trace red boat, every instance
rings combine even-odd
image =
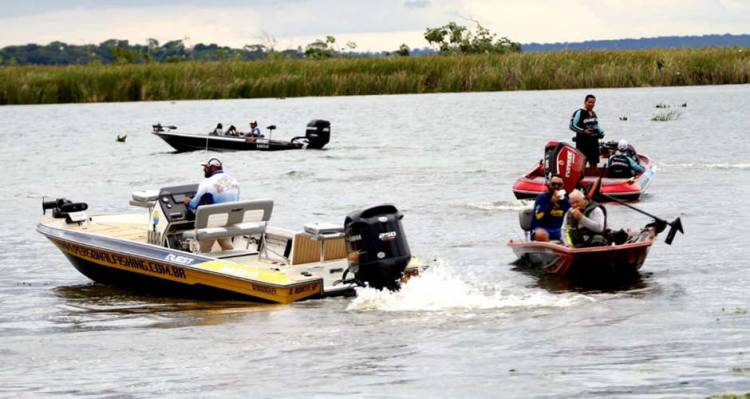
[[[585,188],[600,179],[599,193],[624,201],[636,201],[645,192],[652,178],[656,168],[651,159],[647,155],[638,154],[640,164],[645,167],[645,171],[630,178],[610,177],[606,166],[592,167],[584,167],[584,155],[568,144],[550,140],[545,147],[545,159],[541,161],[531,170],[515,181],[512,189],[517,199],[533,199],[540,194],[547,191],[545,180],[545,170],[560,174],[566,182],[566,191],[570,192],[578,183]],[[606,165],[608,157],[613,148],[616,148],[616,142],[607,142],[602,145],[600,164]],[[597,196],[597,200],[603,202],[609,200],[603,196]]]
[[[512,241],[508,243],[518,258],[517,264],[530,267],[544,272],[561,276],[574,281],[608,281],[636,275],[646,259],[648,252],[656,237],[653,229],[645,229],[631,235],[625,244],[582,248],[573,248],[554,242],[524,241]]]

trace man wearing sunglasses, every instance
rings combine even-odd
[[[548,191],[537,196],[535,201],[531,224],[531,240],[540,241],[561,240],[561,228],[564,219],[563,217],[570,207],[570,202],[565,194],[563,178],[557,174],[551,174],[547,180],[547,187]]]

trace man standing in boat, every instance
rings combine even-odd
[[[194,212],[199,206],[237,201],[239,200],[239,185],[236,179],[224,172],[222,162],[216,158],[212,158],[207,161],[202,163],[205,179],[200,183],[197,191],[194,197],[185,197],[184,202],[188,209]],[[200,252],[205,253],[210,252],[216,240],[211,239],[200,241]],[[233,246],[230,239],[225,238],[217,240],[223,250],[232,250]]]
[[[582,152],[586,157],[587,163],[595,167],[598,165],[600,155],[599,144],[599,139],[604,137],[604,131],[599,127],[597,116],[593,109],[597,100],[594,95],[588,94],[585,98],[584,107],[575,111],[571,119],[569,128],[576,133],[575,139],[576,143],[576,148]]]
[[[605,208],[601,205],[587,198],[581,191],[577,189],[570,193],[569,198],[571,207],[566,213],[564,217],[564,223],[562,239],[565,245],[576,248],[607,245],[608,241],[605,237],[606,221],[607,217]]]
[[[563,223],[563,217],[570,207],[570,203],[568,199],[565,195],[563,178],[558,174],[552,174],[547,181],[547,192],[538,195],[535,201],[531,223],[531,239],[537,241],[561,240],[561,227]]]

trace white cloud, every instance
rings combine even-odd
[[[359,50],[393,50],[404,42],[411,47],[425,47],[423,33],[426,28],[440,26],[450,21],[472,26],[475,19],[493,32],[519,42],[549,42],[720,33],[750,33],[750,0],[600,0],[595,2],[578,0],[464,0],[389,0],[369,1],[311,0],[245,1],[223,0],[211,2],[206,6],[195,0],[171,0],[161,5],[149,5],[151,0],[133,0],[129,3],[117,2],[118,6],[105,6],[95,2],[70,0],[73,5],[35,5],[33,10],[25,10],[20,3],[15,4],[12,12],[0,17],[0,46],[29,43],[46,43],[57,40],[73,43],[97,43],[111,38],[124,39],[143,44],[149,36],[162,41],[189,37],[192,43],[214,43],[236,47],[261,41],[260,37],[264,31],[277,39],[279,48],[297,47],[328,35],[335,35],[339,42],[355,41]]]

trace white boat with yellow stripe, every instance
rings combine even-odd
[[[52,210],[52,215],[43,217],[36,229],[55,244],[80,272],[97,282],[161,294],[218,297],[242,297],[263,302],[288,303],[303,299],[352,294],[357,286],[396,290],[408,278],[424,268],[412,258],[401,224],[403,214],[391,205],[382,205],[354,212],[346,217],[343,226],[313,223],[295,231],[268,225],[274,205],[272,200],[254,200],[199,206],[194,216],[183,204],[183,197],[195,195],[198,185],[185,185],[132,193],[130,204],[141,208],[141,212],[87,214],[87,203],[73,202],[63,198],[43,202],[43,211]],[[224,249],[215,243],[208,253],[200,253],[200,243],[208,240],[229,240],[232,249]]]

